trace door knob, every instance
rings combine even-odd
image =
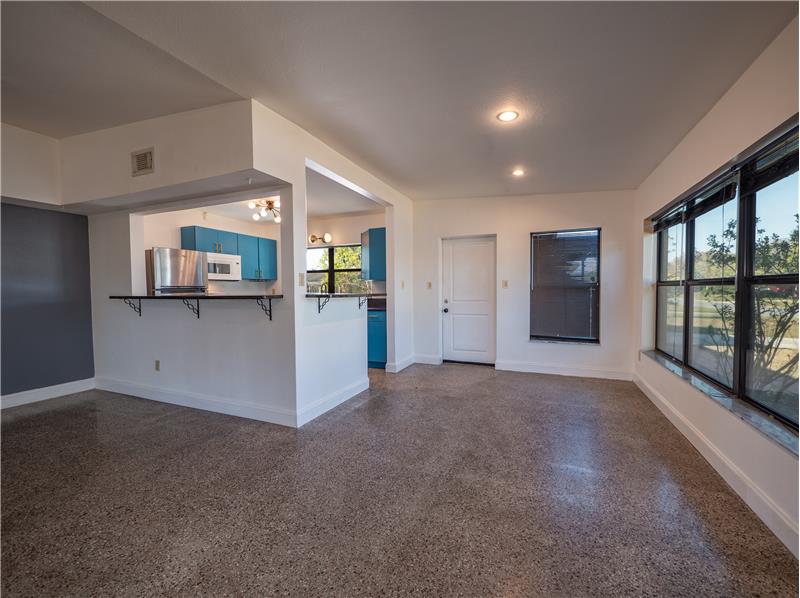
[[[447,308],[443,308],[443,313],[448,313],[449,311],[449,309]]]

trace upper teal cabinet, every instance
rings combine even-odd
[[[372,228],[362,233],[361,237],[362,251],[362,279],[369,280],[386,281],[386,228]]]
[[[275,239],[262,238],[258,238],[259,278],[266,280],[277,280],[277,243]]]
[[[250,235],[238,234],[238,246],[241,259],[242,278],[246,280],[256,280],[259,278],[258,274],[259,268],[259,251],[258,253],[259,242],[259,238]]]
[[[197,226],[186,226],[181,228],[181,245],[182,249],[237,255],[241,255],[242,280],[277,280],[277,244],[275,240]]]
[[[239,254],[242,259],[242,278],[246,280],[277,280],[277,245],[276,240],[256,237],[250,235],[238,234],[238,241]]]
[[[199,251],[237,255],[239,254],[238,243],[238,235],[235,233],[197,226],[187,226],[181,228],[181,248]]]

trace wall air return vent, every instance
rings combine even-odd
[[[142,150],[135,151],[131,153],[131,158],[132,176],[136,176],[153,173],[154,171],[154,149],[153,147]]]

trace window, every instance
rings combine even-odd
[[[599,343],[600,229],[531,233],[531,271],[530,338]]]
[[[343,293],[364,291],[366,283],[361,278],[361,245],[345,245],[317,248],[308,248],[306,253],[307,271],[307,289],[316,292],[332,292]]]
[[[658,235],[658,270],[656,318],[656,349],[731,392],[751,402],[796,428],[798,421],[798,145],[796,129],[653,222]]]

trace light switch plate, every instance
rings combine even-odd
[[[501,288],[507,289],[509,285],[508,284],[508,280],[502,280],[501,286],[503,287]]]
[[[298,286],[302,286],[301,287],[305,286],[305,273],[299,273],[298,276]]]

